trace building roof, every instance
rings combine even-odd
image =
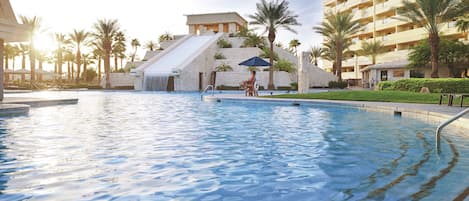
[[[6,43],[7,42],[15,42],[26,41],[28,38],[27,33],[28,27],[22,24],[18,24],[14,13],[10,3],[9,0],[0,0],[0,39],[4,39]]]
[[[368,71],[374,69],[390,69],[403,68],[407,68],[408,64],[409,66],[409,61],[405,60],[395,60],[397,61],[386,62],[373,65],[368,66],[361,70],[362,72],[364,71]]]
[[[217,13],[212,13],[192,14],[185,14],[184,16],[188,17],[187,18],[187,25],[196,24],[212,24],[221,23],[238,22],[241,24],[247,24],[247,20],[244,19],[239,13],[235,12],[221,12]]]

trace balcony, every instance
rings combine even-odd
[[[361,18],[367,18],[372,16],[373,14],[373,7],[368,7],[368,8],[361,10]]]
[[[411,50],[397,50],[399,51],[388,52],[381,54],[377,57],[378,64],[379,63],[388,62],[405,59],[407,58],[410,51]]]
[[[377,31],[389,28],[392,28],[406,23],[406,22],[399,20],[391,18],[383,18],[385,19],[376,20],[376,29]]]
[[[388,0],[390,1],[383,2],[376,5],[376,14],[378,14],[386,12],[392,9],[398,8],[403,6],[402,1],[403,0]]]

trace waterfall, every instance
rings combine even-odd
[[[144,90],[147,91],[167,91],[167,90],[169,75],[145,75],[144,80]]]

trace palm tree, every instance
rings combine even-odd
[[[82,54],[82,55],[81,59],[82,57],[83,67],[83,71],[82,75],[83,81],[87,82],[87,66],[90,64],[95,63],[92,60],[92,58],[90,54]]]
[[[64,52],[64,59],[67,63],[67,81],[70,82],[74,79],[73,61],[75,60],[75,57],[72,51],[68,49],[67,48]]]
[[[19,46],[19,51],[22,57],[21,64],[22,69],[25,70],[26,68],[26,56],[29,52],[30,50],[29,45],[21,43]],[[25,74],[21,74],[21,81],[24,82],[25,80]]]
[[[103,47],[104,53],[104,67],[106,75],[106,88],[110,88],[111,87],[110,78],[110,58],[112,47],[113,39],[116,34],[119,30],[118,20],[109,20],[103,19],[101,20],[97,20],[99,21],[94,24],[95,33],[94,34],[95,37]]]
[[[310,57],[310,61],[312,64],[313,62],[315,66],[318,66],[318,59],[322,57],[323,51],[323,49],[321,47],[315,46],[311,48]]]
[[[62,76],[63,70],[62,72],[63,62],[63,55],[64,45],[69,43],[70,42],[63,33],[55,33],[54,36],[57,45],[56,56],[57,65],[59,78],[58,80],[59,86],[62,82]]]
[[[138,39],[134,38],[136,39],[132,39],[131,42],[131,46],[133,47],[134,51],[131,57],[131,62],[135,62],[134,61],[137,51],[138,47],[141,46],[141,45]]]
[[[460,17],[456,23],[457,28],[458,26],[458,31],[464,32],[469,31],[469,14],[465,14],[464,16]]]
[[[297,20],[298,16],[289,10],[289,6],[286,0],[281,1],[277,0],[270,2],[265,1],[267,0],[261,0],[261,2],[256,4],[257,12],[253,15],[248,16],[253,20],[249,24],[258,25],[265,27],[265,32],[268,32],[268,39],[270,43],[270,63],[273,64],[274,50],[274,43],[278,29],[282,28],[295,33],[297,32],[290,27],[291,26],[301,25]],[[268,89],[274,89],[273,76],[274,69],[272,64],[270,68],[269,75]]]
[[[9,61],[10,59],[14,59],[15,50],[14,46],[7,43],[4,47],[3,51],[4,55],[5,63],[4,61],[5,70],[7,70],[9,66]],[[5,82],[8,82],[9,80],[9,74],[5,71],[4,70],[5,74]]]
[[[21,22],[29,28],[28,30],[29,40],[29,49],[32,51],[29,51],[30,66],[31,70],[30,78],[30,82],[32,86],[34,85],[35,77],[35,59],[36,61],[35,54],[34,41],[34,37],[40,29],[42,23],[42,19],[40,17],[34,16],[30,18],[25,16],[20,16]]]
[[[157,47],[157,43],[153,42],[155,41],[149,40],[151,41],[147,41],[145,45],[146,46],[144,47],[150,51],[155,51],[153,50]]]
[[[76,53],[77,74],[76,77],[76,83],[78,83],[80,79],[80,71],[82,59],[81,58],[82,55],[81,50],[81,46],[86,42],[87,38],[87,37],[91,34],[83,30],[77,30],[75,29],[70,35],[71,41],[75,43]]]
[[[171,33],[167,32],[165,32],[165,33],[159,36],[159,41],[160,43],[164,41],[174,40],[174,38]]]
[[[342,82],[342,63],[344,51],[347,49],[350,44],[350,36],[351,36],[359,31],[361,27],[360,23],[356,20],[352,20],[354,14],[346,12],[341,13],[328,13],[323,21],[320,25],[313,28],[316,32],[324,36],[326,43],[333,41],[332,47],[328,50],[335,50],[335,69],[337,73],[338,80]]]
[[[408,21],[425,28],[428,34],[428,38],[431,49],[431,61],[432,71],[431,78],[438,78],[438,58],[440,38],[440,24],[451,20],[463,14],[469,9],[469,4],[459,0],[418,0],[414,1],[403,0],[403,9],[398,10],[398,14],[404,17],[400,18],[395,18],[404,21]]]
[[[294,39],[290,41],[289,44],[289,48],[292,49],[292,50],[296,56],[297,54],[297,47],[301,45],[300,41],[298,39]]]
[[[43,63],[47,60],[48,60],[46,53],[41,51],[38,51],[36,53],[35,52],[36,58],[38,62],[38,66],[39,72],[37,78],[38,76],[38,81],[40,82],[42,81],[43,67]]]
[[[370,57],[372,61],[372,65],[376,64],[376,60],[377,56],[385,52],[384,45],[380,42],[382,41],[373,41],[369,42],[365,41],[361,44],[362,49],[360,50],[360,54],[366,56],[370,56]]]
[[[257,33],[248,32],[244,41],[243,44],[244,47],[259,47],[261,48],[265,46],[265,40],[262,36],[255,34]]]
[[[125,35],[122,31],[118,31],[114,37],[114,43],[112,46],[112,52],[114,59],[114,68],[116,72],[118,69],[118,58],[125,54],[126,48],[126,43],[125,45],[126,39]],[[122,65],[121,66],[122,68]]]
[[[104,50],[101,48],[103,47],[102,44],[99,44],[95,42],[93,43],[92,44],[93,48],[92,53],[93,56],[91,57],[96,60],[97,60],[97,64],[98,78],[98,84],[102,83],[101,82],[101,61],[104,55]]]

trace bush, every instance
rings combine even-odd
[[[408,79],[403,79],[396,81],[392,83],[391,90],[404,91],[419,92],[422,87],[427,87],[431,93],[469,93],[469,79],[461,78],[448,78],[440,79],[442,78],[435,79],[427,78],[429,79],[423,78],[425,79],[419,78],[412,78]]]
[[[292,87],[290,86],[279,86],[278,85],[277,90],[292,90]]]
[[[343,89],[347,87],[348,85],[349,84],[345,81],[340,81],[342,82],[336,81],[331,81],[328,83],[328,87],[331,88],[336,88]]]
[[[281,59],[274,64],[274,69],[280,71],[285,71],[289,73],[295,72],[296,70],[294,64],[287,60]]]
[[[298,88],[298,83],[297,82],[294,82],[290,83],[290,84],[293,90],[297,90]]]
[[[217,86],[216,89],[219,90],[238,90],[241,88],[238,86],[231,86],[219,85],[221,86]]]
[[[224,72],[233,71],[233,68],[229,65],[225,63],[222,64],[215,68],[216,71],[219,72]]]
[[[97,76],[96,70],[93,68],[88,68],[86,71],[86,82],[90,82],[94,80]],[[85,72],[82,72],[82,76],[81,74],[82,78],[83,78],[85,74]]]
[[[381,90],[390,90],[392,86],[393,82],[391,81],[382,81],[378,83],[378,89]]]
[[[217,45],[221,48],[232,48],[232,44],[230,42],[223,39],[220,39],[217,43]]]
[[[221,53],[216,53],[214,56],[214,58],[218,60],[221,59],[226,59],[226,57]]]

